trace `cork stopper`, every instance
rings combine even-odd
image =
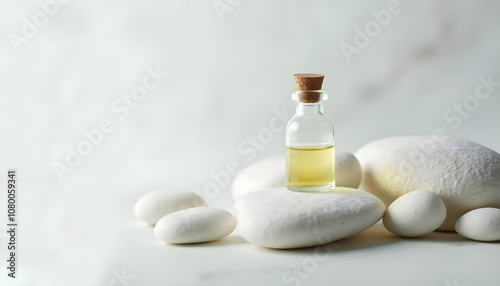
[[[298,100],[303,103],[315,103],[320,101],[321,96],[319,90],[321,90],[324,77],[324,75],[320,74],[313,74],[306,73],[302,74],[293,74],[297,90],[302,91]]]

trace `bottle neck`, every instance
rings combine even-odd
[[[297,106],[296,111],[296,115],[323,115],[323,110],[322,106],[319,101],[316,103],[299,103]]]

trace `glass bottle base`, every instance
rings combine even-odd
[[[335,184],[329,184],[331,185],[315,186],[300,186],[302,187],[294,186],[287,185],[288,190],[296,192],[306,192],[310,193],[319,192],[328,192],[333,191],[334,187],[335,189]]]

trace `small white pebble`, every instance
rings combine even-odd
[[[232,233],[236,226],[236,218],[229,212],[222,209],[207,207],[197,207],[178,211],[165,216],[158,221],[155,227],[154,231],[157,238],[168,243],[195,243],[206,242],[220,239]]]
[[[358,188],[360,184],[362,177],[362,172],[360,164],[357,159],[354,155],[348,152],[342,151],[336,151],[335,158],[335,174],[336,186],[340,186],[354,188]]]
[[[461,235],[472,240],[485,241],[500,241],[500,209],[487,207],[489,208],[480,208],[468,212],[458,219],[455,225],[455,230]]]
[[[154,191],[147,194],[140,198],[135,205],[134,212],[137,218],[152,225],[156,224],[159,219],[168,214],[181,210],[189,208],[207,206],[207,202],[204,198],[197,194],[190,192],[170,191],[160,190],[158,191]]]
[[[399,236],[406,237],[417,237],[431,232],[437,229],[444,221],[446,217],[446,208],[444,203],[440,197],[434,192],[426,190],[416,190],[400,197],[393,202],[387,209],[383,219],[383,223],[387,230]]]

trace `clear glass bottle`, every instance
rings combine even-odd
[[[286,136],[286,166],[287,186],[290,191],[313,192],[323,192],[332,190],[335,186],[335,160],[334,127],[332,121],[323,115],[320,101],[328,99],[325,91],[321,90],[323,75],[313,74],[294,74],[298,90],[292,92],[292,99],[299,101],[295,114],[290,120],[287,125]],[[317,81],[320,76],[321,80],[319,84],[308,84],[307,81]],[[318,88],[317,90],[312,90],[310,86]]]

